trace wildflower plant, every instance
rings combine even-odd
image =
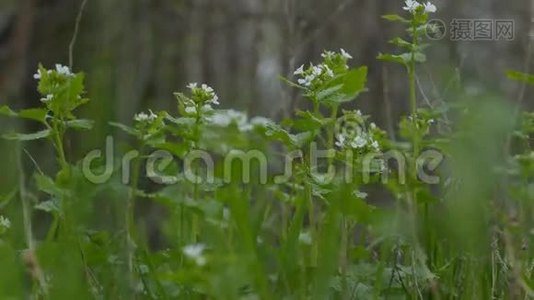
[[[342,103],[350,101],[357,97],[358,94],[365,91],[365,82],[368,68],[364,66],[357,69],[349,69],[348,62],[353,57],[342,48],[340,52],[324,51],[321,56],[323,60],[319,65],[310,64],[307,68],[303,65],[297,69],[294,73],[297,78],[297,83],[292,83],[290,80],[289,83],[304,90],[304,96],[312,101],[315,108],[324,105],[331,107],[337,106]]]

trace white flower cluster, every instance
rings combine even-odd
[[[323,58],[333,59],[337,53],[333,51],[324,51],[321,55],[322,59]],[[353,59],[352,55],[351,55],[346,51],[342,48],[341,47],[340,52],[341,56],[348,60]]]
[[[310,64],[310,66],[307,70],[302,64],[293,74],[301,77],[297,81],[300,86],[310,87],[315,84],[319,84],[327,80],[334,78],[335,74],[331,67],[325,63],[317,65]],[[340,49],[340,54],[332,51],[324,51],[321,56],[326,60],[334,60],[338,56],[342,57],[345,61],[353,58],[351,55],[343,49]]]
[[[309,87],[313,84],[315,80],[322,77],[330,78],[328,79],[334,78],[335,75],[331,69],[325,64],[315,66],[311,65],[311,71],[309,74],[305,74],[304,65],[303,65],[298,69],[294,72],[294,75],[301,75],[305,77],[298,79],[298,83],[303,86]]]
[[[57,73],[64,76],[68,77],[72,77],[76,75],[75,74],[71,72],[70,68],[68,66],[64,66],[60,64],[56,64],[55,67]],[[42,78],[41,70],[38,69],[36,73],[33,76],[34,79],[39,80]],[[50,74],[52,73],[52,70],[47,70],[47,73]]]
[[[404,10],[409,12],[413,14],[416,12],[419,7],[424,7],[424,12],[428,14],[429,13],[434,13],[437,11],[437,7],[433,4],[431,2],[427,2],[424,4],[419,3],[415,0],[406,0],[405,3],[405,7],[403,7]]]
[[[68,66],[65,66],[58,64],[55,65],[57,73],[68,77],[72,77],[76,74],[73,74]]]
[[[380,145],[373,135],[372,131],[378,129],[374,123],[370,123],[369,128],[371,130],[367,131],[367,132],[360,128],[357,132],[343,132],[337,135],[335,145],[340,148],[350,148],[358,150],[367,150],[377,152],[381,151]],[[359,110],[355,112],[358,117],[364,118]]]
[[[184,255],[188,258],[192,260],[199,266],[204,266],[207,262],[207,260],[204,254],[206,247],[204,244],[194,244],[190,245],[184,246],[182,250]]]
[[[215,126],[222,127],[227,127],[232,124],[236,124],[240,131],[244,132],[252,130],[256,127],[264,127],[270,124],[275,124],[272,120],[260,116],[254,117],[249,121],[246,113],[230,109],[228,110],[218,110],[214,112],[214,113],[207,117],[207,121],[211,124]]]
[[[152,122],[157,119],[157,115],[152,112],[152,110],[149,110],[149,113],[142,112],[134,116],[134,120],[138,122],[148,122],[148,123]]]
[[[0,216],[0,232],[9,229],[11,227],[11,223],[9,219],[3,216]]]
[[[337,134],[336,146],[341,147],[339,148],[349,147],[354,149],[358,149],[371,148],[373,151],[378,152],[380,151],[380,146],[378,142],[370,135],[366,133],[361,133],[360,135],[354,136],[349,136],[341,134]]]
[[[213,111],[212,105],[219,105],[219,99],[213,88],[207,85],[208,84],[203,84],[199,87],[198,83],[191,83],[186,86],[191,90],[193,100],[184,101],[185,108],[185,112],[189,114],[197,114],[198,112],[197,107],[200,105],[201,112],[209,112]]]

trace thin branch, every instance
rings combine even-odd
[[[76,20],[74,32],[71,40],[69,46],[69,66],[72,71],[74,61],[73,60],[73,54],[74,46],[75,46],[79,31],[79,27],[82,19],[84,10],[86,5],[88,1],[87,0],[83,0],[80,7]]]

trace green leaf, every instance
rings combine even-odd
[[[407,63],[402,56],[398,55],[388,54],[379,54],[377,57],[378,60],[382,60],[383,61],[397,63],[402,65],[406,65]]]
[[[404,53],[399,55],[387,54],[379,54],[377,57],[378,60],[384,60],[382,61],[392,62],[404,65],[405,66],[409,64],[411,62],[412,58],[412,53]],[[422,63],[426,61],[426,55],[420,52],[416,52],[414,56],[415,61],[419,63]]]
[[[3,115],[11,117],[16,117],[33,120],[38,121],[42,123],[44,123],[48,112],[46,109],[38,108],[33,108],[22,110],[18,113],[12,110],[7,106],[4,106],[0,107],[0,115]]]
[[[319,118],[312,113],[308,111],[298,111],[297,114],[300,118],[296,120],[292,121],[293,128],[297,129],[301,131],[311,131],[319,129],[323,126],[325,122],[324,122]]]
[[[393,39],[388,42],[394,45],[407,49],[411,49],[413,46],[411,43],[399,37],[397,37]]]
[[[89,130],[93,128],[94,122],[95,121],[83,119],[77,119],[75,120],[67,121],[66,124],[67,127],[70,128],[78,129]]]
[[[46,109],[38,108],[30,108],[32,109],[21,110],[18,114],[19,117],[22,118],[34,120],[43,123],[45,122],[48,112]]]
[[[6,134],[2,137],[9,140],[25,141],[29,141],[41,139],[49,137],[52,131],[48,129],[37,132],[28,134],[18,133],[12,133]]]
[[[0,198],[0,209],[2,209],[10,203],[16,196],[18,191],[19,190],[15,189],[13,191],[6,195],[1,195]]]
[[[338,104],[351,101],[357,97],[360,93],[366,91],[367,73],[367,68],[368,67],[364,66],[357,69],[352,70],[341,76],[333,80],[325,91],[328,90],[328,93],[323,94],[328,96],[322,100],[328,103]]]
[[[0,114],[3,115],[11,117],[18,117],[18,114],[12,110],[7,106],[6,107],[5,105],[0,107]]]
[[[281,127],[277,125],[269,125],[266,130],[265,134],[272,139],[280,141],[290,148],[300,148],[308,142],[310,142],[313,136],[311,132],[306,132],[298,134],[292,134],[287,131]]]
[[[531,85],[534,85],[534,75],[529,74],[516,71],[512,70],[510,70],[506,72],[508,78],[512,80],[519,81],[527,83]]]
[[[343,85],[344,84],[337,84],[337,85],[330,87],[324,89],[320,91],[317,95],[317,99],[319,102],[323,102],[334,96],[342,89]],[[339,81],[335,82],[338,83],[339,83]]]
[[[347,95],[355,97],[360,93],[366,90],[367,76],[368,70],[366,65],[355,70],[352,70],[345,75],[344,78],[343,87],[341,91]]]
[[[123,131],[131,135],[137,136],[137,131],[134,129],[123,124],[114,122],[112,122],[108,123],[112,126],[122,130]]]
[[[57,199],[53,198],[53,199],[46,201],[41,202],[35,205],[33,209],[39,210],[50,213],[60,213],[61,211],[60,207],[60,203]]]
[[[388,15],[383,15],[382,18],[386,20],[395,22],[410,23],[410,21],[396,14],[392,14]]]
[[[34,176],[37,186],[39,190],[46,193],[50,195],[61,195],[61,190],[60,188],[56,186],[56,184],[53,179],[47,176],[42,174],[36,173]]]

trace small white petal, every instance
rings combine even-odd
[[[437,11],[437,7],[433,4],[429,2],[428,2],[424,4],[424,8],[426,13],[435,13]]]
[[[340,134],[337,136],[337,140],[335,144],[335,145],[341,148],[342,147],[345,145],[346,137],[344,135]]]
[[[53,95],[52,94],[49,94],[45,97],[40,99],[41,102],[45,103],[51,101],[53,99]]]
[[[367,140],[361,136],[357,136],[351,143],[351,147],[359,149],[365,147],[367,144]]]
[[[195,261],[197,265],[202,266],[204,266],[207,262],[205,257],[203,253],[206,248],[206,246],[202,244],[192,244],[194,245],[189,245],[185,246],[182,250],[184,255],[190,259]]]
[[[421,6],[421,4],[414,0],[406,0],[405,3],[406,6],[402,8],[406,11],[410,11],[408,12],[413,13],[417,10],[417,8]]]
[[[298,240],[299,238],[299,242],[305,245],[311,245],[313,244],[313,240],[311,234],[308,232],[301,232],[299,235]]]
[[[368,194],[364,192],[359,191],[355,191],[354,194],[357,197],[361,199],[366,199],[368,196]]]
[[[353,57],[347,52],[342,48],[339,50],[341,51],[341,55],[347,59],[352,59]]]
[[[294,73],[294,75],[300,75],[304,74],[304,65],[301,65]]]
[[[214,94],[213,98],[207,102],[211,103],[209,104],[219,105],[221,104],[217,101],[219,100],[218,96]]]

